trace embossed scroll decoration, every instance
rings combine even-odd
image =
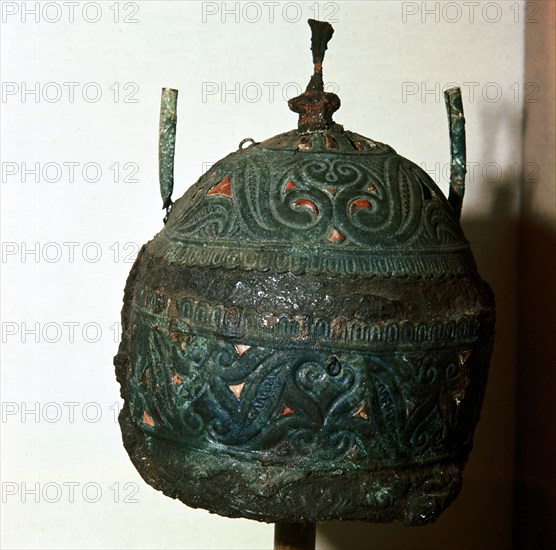
[[[314,147],[300,155],[297,149],[280,151],[253,147],[228,156],[224,165],[216,164],[198,183],[201,190],[186,204],[176,203],[174,217],[169,221],[162,245],[175,259],[190,265],[205,265],[313,273],[383,275],[402,272],[406,274],[465,274],[470,254],[456,219],[446,208],[447,202],[431,179],[414,164],[396,155],[392,149],[375,143],[372,154],[337,153],[331,158]],[[328,260],[326,251],[334,251],[334,261]],[[362,257],[361,246],[373,253]],[[322,250],[325,256],[314,255],[315,248]]]

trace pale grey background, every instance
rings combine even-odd
[[[307,84],[311,71],[307,17],[337,20],[324,67],[325,81],[336,84],[343,105],[334,118],[347,128],[394,146],[399,153],[425,166],[446,191],[449,156],[447,125],[440,89],[452,81],[463,85],[468,137],[468,160],[472,165],[463,212],[463,223],[483,275],[496,291],[499,318],[495,353],[483,413],[461,496],[434,525],[422,528],[333,523],[319,526],[316,546],[321,549],[386,548],[510,548],[514,440],[516,239],[517,171],[521,170],[524,35],[526,13],[522,2],[478,2],[471,15],[469,3],[458,12],[451,2],[280,2],[271,21],[269,2],[239,3],[239,21],[221,9],[234,10],[236,2],[119,2],[119,23],[113,2],[99,2],[101,18],[94,24],[95,8],[84,14],[81,1],[72,23],[64,6],[61,20],[53,23],[57,9],[22,20],[22,3],[4,2],[1,32],[2,126],[2,379],[2,548],[271,548],[273,527],[246,520],[229,520],[185,507],[148,487],[135,471],[122,447],[114,412],[120,403],[111,360],[117,348],[122,291],[134,251],[162,228],[157,178],[157,130],[160,87],[179,88],[175,197],[183,193],[210,164],[235,149],[244,136],[260,140],[295,127],[296,119],[282,98]],[[202,96],[203,85],[218,89],[239,87],[240,94]],[[99,102],[89,102],[81,96],[87,82],[103,92]],[[98,163],[103,176],[94,183],[94,171],[82,176],[86,163]],[[41,174],[22,177],[25,162],[28,169],[38,163]],[[38,483],[40,493],[22,496],[23,484],[32,489]],[[39,84],[39,98],[20,92]],[[77,162],[74,182],[70,181],[68,162]],[[68,82],[77,82],[74,100],[70,102]],[[68,482],[76,482],[74,502],[70,502]],[[21,332],[39,323],[39,336]],[[136,182],[120,181],[131,173],[137,167]],[[72,423],[66,402],[76,402]],[[135,503],[122,502],[136,488]],[[403,99],[403,86],[417,92]],[[68,323],[75,323],[75,336],[70,338]],[[21,413],[38,405],[38,415]],[[21,252],[37,246],[38,256]],[[86,499],[82,492],[86,483],[92,484]],[[137,103],[123,101],[131,91]],[[72,262],[68,242],[76,243]],[[125,15],[138,21],[123,23]]]

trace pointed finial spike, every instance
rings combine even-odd
[[[334,32],[330,23],[309,19],[308,22],[310,26],[312,35],[311,40],[311,48],[313,56],[314,72],[304,93],[289,100],[288,104],[291,110],[299,114],[298,132],[326,131],[333,128],[340,132],[343,128],[332,120],[332,115],[340,106],[340,99],[336,94],[324,91],[324,86],[322,72],[322,64],[327,46]]]
[[[316,63],[323,60],[327,46],[335,31],[330,23],[311,19],[310,19],[308,21],[312,32],[311,49],[313,53],[313,62]]]
[[[308,22],[310,26],[312,35],[311,40],[311,46],[314,68],[314,73],[307,87],[306,91],[323,91],[324,87],[322,75],[322,64],[328,43],[332,37],[334,30],[330,23],[311,19]]]

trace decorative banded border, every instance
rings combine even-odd
[[[275,315],[269,312],[261,313],[241,308],[228,308],[187,297],[178,298],[175,303],[161,299],[160,295],[141,290],[135,295],[135,306],[143,313],[156,316],[160,322],[168,321],[174,311],[178,314],[176,321],[182,322],[195,334],[208,334],[241,340],[246,343],[255,343],[261,346],[280,347],[280,343],[287,342],[288,346],[340,346],[353,349],[362,349],[390,347],[443,347],[472,345],[480,337],[485,323],[474,316],[467,316],[457,320],[438,321],[433,323],[415,323],[408,321],[398,322],[394,321],[367,323],[363,321],[338,317],[331,319],[308,315]]]
[[[152,253],[165,257],[171,262],[185,265],[189,267],[219,267],[229,269],[239,268],[247,270],[272,271],[279,273],[290,272],[294,274],[324,274],[334,276],[352,275],[367,276],[387,276],[450,277],[467,275],[475,271],[475,264],[468,245],[442,253],[411,252],[399,250],[382,250],[363,254],[359,251],[347,251],[319,249],[287,249],[274,247],[267,245],[256,248],[228,243],[223,244],[209,243],[185,243],[170,241],[161,235],[153,245]]]

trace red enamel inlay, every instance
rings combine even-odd
[[[239,356],[242,356],[251,346],[239,344],[235,344],[235,347],[237,352]]]
[[[363,146],[362,146],[361,142],[357,141],[353,141],[353,144],[356,150],[361,151],[363,150]]]
[[[145,411],[144,410],[143,417],[143,423],[151,427],[154,427],[154,422],[151,416]]]
[[[311,140],[307,137],[300,139],[297,146],[297,148],[303,150],[308,150],[312,148],[312,144]]]
[[[333,228],[329,235],[328,239],[333,242],[341,242],[345,240],[345,236],[339,232],[336,228]]]
[[[229,176],[225,176],[221,181],[214,186],[208,191],[207,195],[212,195],[231,196],[231,181]]]
[[[355,199],[350,205],[350,211],[352,211],[355,209],[359,208],[370,209],[371,207],[371,203],[366,199]]]
[[[374,184],[370,183],[368,186],[368,190],[371,192],[376,193],[377,191],[376,186],[375,188]]]
[[[328,190],[327,191],[331,193],[331,194],[335,194],[337,191],[338,190],[334,187],[330,187],[326,189]]]
[[[173,380],[174,385],[176,385],[180,384],[183,380],[180,376],[175,373],[174,373],[172,377],[172,382]]]
[[[287,191],[297,188],[296,184],[291,180],[290,180],[286,183],[285,188],[286,192]]]
[[[366,410],[366,406],[363,402],[358,409],[353,415],[353,417],[359,417],[368,420],[368,414]]]
[[[335,149],[337,148],[337,144],[335,140],[330,136],[325,134],[325,145],[326,149]]]
[[[471,354],[471,351],[466,351],[468,352],[465,352],[458,354],[458,358],[460,362],[461,365],[464,365],[467,361],[469,358]]]
[[[316,205],[311,201],[307,199],[297,199],[294,203],[295,206],[303,207],[307,207],[311,209],[314,214],[318,214],[318,209]]]
[[[242,391],[245,385],[245,382],[235,385],[231,385],[229,386],[230,390],[234,393],[235,397],[239,400],[241,396]]]
[[[294,410],[290,407],[286,405],[280,413],[279,416],[283,416],[290,415],[294,414]]]

